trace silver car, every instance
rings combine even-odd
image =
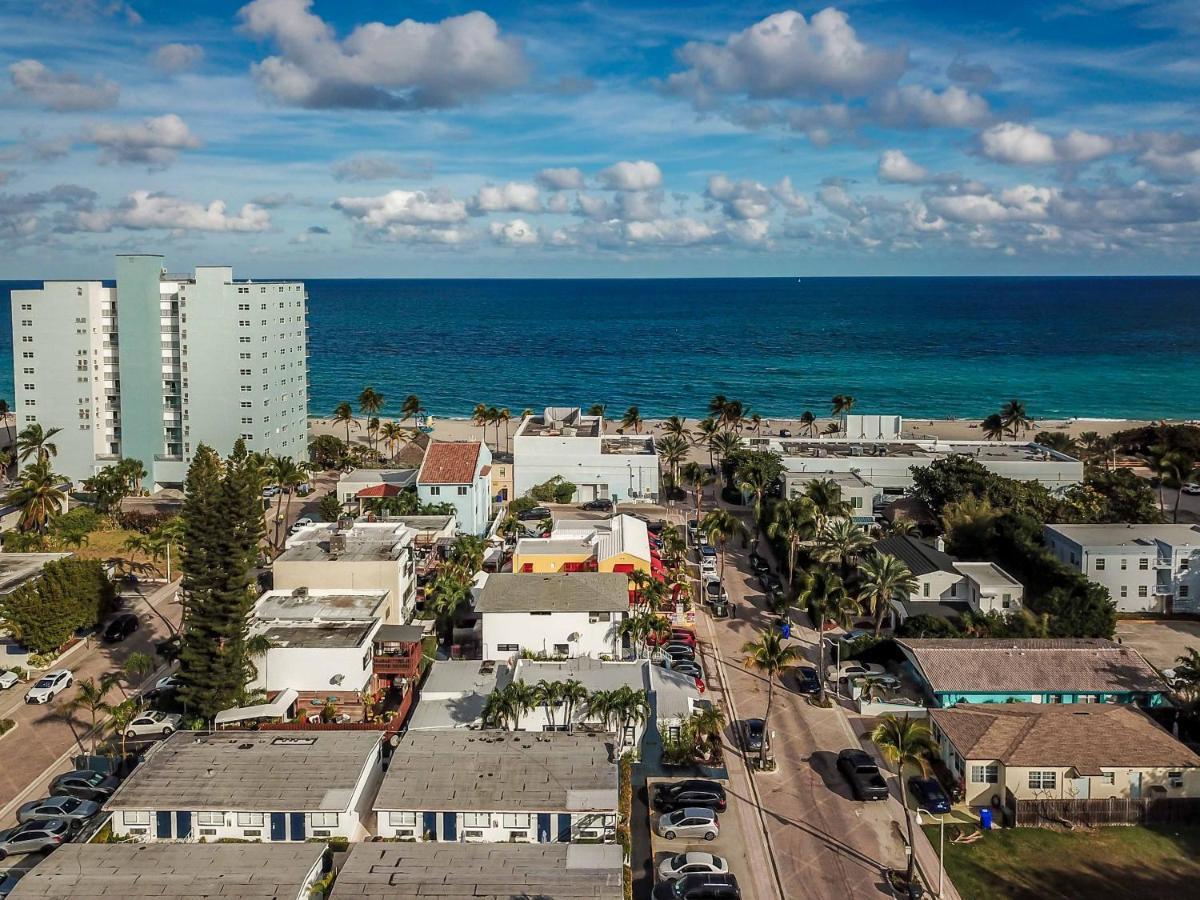
[[[129,723],[125,731],[126,737],[130,738],[142,736],[158,736],[167,737],[179,728],[182,722],[182,715],[164,712],[157,710],[150,710]]]
[[[63,669],[47,672],[25,693],[26,703],[41,704],[52,702],[53,698],[73,684],[73,675],[69,670]]]
[[[0,861],[11,855],[40,852],[53,849],[66,841],[70,833],[70,828],[67,822],[61,819],[53,819],[21,824],[0,832]]]
[[[657,830],[658,835],[668,840],[673,840],[677,838],[702,838],[708,841],[715,840],[719,833],[719,823],[717,815],[714,811],[704,808],[684,808],[662,815],[658,821]]]
[[[674,881],[690,874],[724,874],[728,872],[728,863],[721,857],[705,852],[686,852],[673,855],[662,861],[658,870],[660,879],[666,881]]]
[[[8,689],[16,685],[21,680],[15,671],[7,670],[0,673],[0,689]]]
[[[64,820],[71,824],[81,824],[96,815],[100,810],[100,805],[96,802],[66,795],[61,795],[28,802],[20,806],[17,812],[17,820],[22,823],[38,820]]]

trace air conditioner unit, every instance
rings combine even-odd
[[[252,830],[243,830],[243,837],[261,837],[262,833],[261,829],[254,829]]]
[[[410,838],[415,837],[415,829],[402,829],[396,831],[396,836],[402,838]]]
[[[323,830],[313,830],[311,834],[315,837],[328,837],[331,835],[331,831],[327,829]]]
[[[216,828],[201,828],[198,832],[200,836],[216,836],[217,832]]]
[[[132,835],[136,835],[143,836],[148,834],[148,829],[144,828],[131,828],[128,833]]]

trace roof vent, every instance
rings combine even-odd
[[[306,598],[309,593],[309,589],[306,585],[293,589],[291,596],[295,598]]]
[[[238,749],[244,750],[253,749],[254,745],[250,743],[244,743],[238,745]]]

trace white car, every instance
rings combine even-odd
[[[170,693],[178,690],[182,683],[178,675],[172,675],[161,678],[156,682],[154,690],[160,693]]]
[[[25,702],[33,704],[43,704],[51,702],[57,695],[73,684],[73,675],[71,671],[64,669],[46,672],[25,694]]]
[[[665,881],[674,881],[691,874],[724,874],[729,871],[727,860],[706,852],[695,851],[682,853],[670,856],[661,863],[658,870],[660,878]]]
[[[719,821],[716,813],[710,809],[697,807],[680,809],[662,815],[658,821],[657,834],[667,840],[674,840],[678,837],[685,838],[702,838],[708,841],[715,840],[719,833]]]
[[[314,520],[308,517],[301,517],[290,527],[289,532],[294,534],[305,528],[313,526],[315,524]]]
[[[0,689],[7,689],[11,688],[21,680],[14,671],[7,670],[0,673]]]
[[[125,736],[129,738],[143,736],[159,736],[166,737],[178,730],[182,723],[182,718],[179,714],[167,713],[157,710],[150,710],[129,723],[125,731]]]
[[[1200,483],[1185,483],[1182,487],[1182,493],[1190,495],[1200,495]]]
[[[860,677],[870,677],[881,676],[885,674],[885,670],[882,665],[852,661],[843,663],[840,668],[833,666],[828,667],[828,675],[830,679],[840,681]]]
[[[262,497],[265,499],[271,499],[281,494],[281,489],[275,485],[270,485],[262,489]]]

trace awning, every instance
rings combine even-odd
[[[298,692],[290,687],[280,692],[271,702],[252,706],[231,708],[218,712],[214,718],[214,723],[219,726],[232,723],[258,719],[281,718],[285,717],[289,709],[298,700]]]
[[[386,643],[390,642],[401,643],[416,643],[422,640],[424,632],[422,626],[385,624],[379,627],[372,640],[376,643]]]

